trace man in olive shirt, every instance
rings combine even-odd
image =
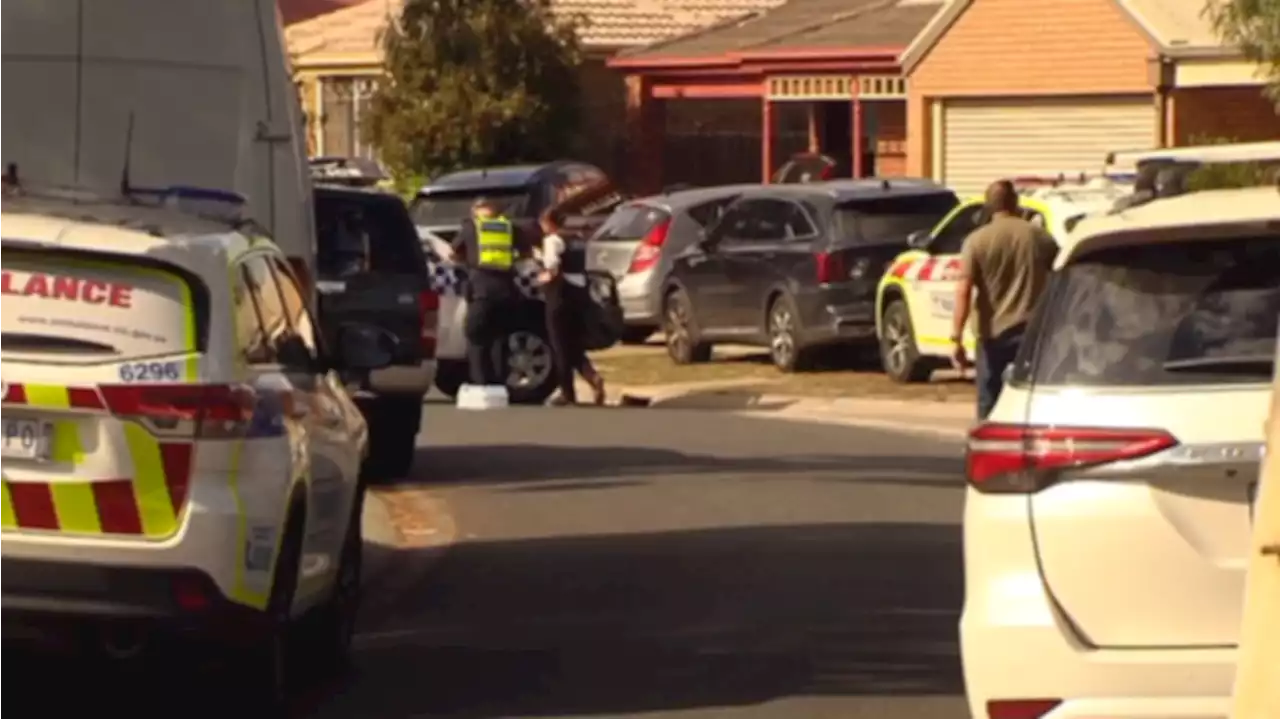
[[[1047,286],[1058,245],[1046,232],[1020,216],[1018,196],[1011,182],[1002,180],[992,184],[986,192],[986,206],[992,221],[971,233],[963,245],[961,276],[957,284],[951,341],[953,345],[953,363],[960,370],[969,364],[962,341],[964,327],[969,320],[971,308],[976,310],[975,334],[977,339],[976,377],[979,419],[986,419],[1002,390],[1004,370],[1014,361],[1032,312]]]

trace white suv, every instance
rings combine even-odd
[[[1051,284],[992,416],[971,432],[967,455],[967,496],[964,522],[966,597],[960,627],[964,671],[972,716],[985,719],[1226,718],[1231,693],[1250,531],[1250,507],[1261,455],[1280,312],[1280,195],[1275,187],[1186,193],[1084,221],[1064,246]]]

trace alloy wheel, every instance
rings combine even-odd
[[[551,348],[546,341],[535,333],[527,331],[516,331],[509,336],[507,358],[508,369],[507,386],[512,387],[540,387],[550,376],[554,361]]]
[[[667,327],[665,332],[669,355],[674,358],[687,356],[691,344],[688,325],[687,310],[682,302],[677,300],[672,302],[667,310]]]
[[[792,332],[794,320],[789,309],[780,303],[771,313],[770,327],[771,331],[770,348],[775,364],[781,367],[789,366],[792,362],[795,355],[795,339]]]
[[[906,366],[912,342],[912,335],[899,314],[893,313],[887,322],[884,331],[884,341],[886,348],[884,359],[885,366],[890,372],[897,373],[903,371]]]

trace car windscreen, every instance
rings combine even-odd
[[[958,203],[958,198],[951,192],[937,192],[926,194],[861,198],[841,203],[836,207],[834,215],[836,225],[842,239],[864,243],[905,243],[908,235],[916,231],[933,229]]]
[[[409,210],[415,225],[426,226],[458,225],[471,216],[474,203],[481,198],[487,199],[496,205],[499,214],[512,218],[526,215],[531,203],[531,189],[523,188],[480,188],[464,190],[436,191],[415,198]]]
[[[415,274],[425,271],[425,257],[415,230],[402,203],[396,198],[355,193],[317,192],[315,205],[318,248],[317,264],[320,276],[329,280],[366,271],[390,273]]]
[[[1055,280],[1042,316],[1037,318],[1037,338],[1032,375],[1036,383],[1078,386],[1138,386],[1215,383],[1270,382],[1273,373],[1280,313],[1280,234],[1256,237],[1137,245],[1100,250],[1063,269]]]
[[[0,340],[4,353],[31,354],[67,363],[147,359],[186,354],[201,350],[208,317],[207,291],[198,281],[147,263],[136,263],[128,258],[110,260],[74,252],[34,253],[5,249],[0,284],[3,306]]]
[[[670,219],[669,214],[663,209],[647,205],[635,204],[637,205],[624,205],[611,214],[593,237],[593,241],[635,241],[643,238],[660,224]]]

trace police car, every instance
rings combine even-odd
[[[3,610],[5,638],[46,639],[70,625],[93,627],[96,647],[116,658],[140,653],[156,639],[193,636],[229,645],[239,656],[232,664],[267,702],[283,700],[286,670],[299,653],[290,636],[305,638],[308,667],[337,666],[349,648],[359,595],[362,491],[357,477],[367,444],[366,425],[335,374],[383,367],[393,353],[386,332],[355,323],[345,327],[334,347],[325,347],[285,254],[246,221],[183,210],[184,190],[164,191],[164,203],[71,193],[7,191],[3,206],[3,445]]]
[[[932,230],[908,237],[909,249],[894,258],[878,285],[876,300],[876,330],[883,368],[890,378],[901,383],[927,381],[934,370],[948,366],[951,353],[950,335],[954,306],[955,283],[960,267],[960,250],[966,237],[989,220],[982,198],[972,198],[960,204]],[[1016,179],[1023,216],[1046,229],[1055,238],[1063,238],[1084,216],[1107,210],[1128,191],[1127,177],[1072,178],[1069,182],[1062,176],[1030,176]],[[965,331],[965,344],[972,356],[975,341],[970,330]]]

